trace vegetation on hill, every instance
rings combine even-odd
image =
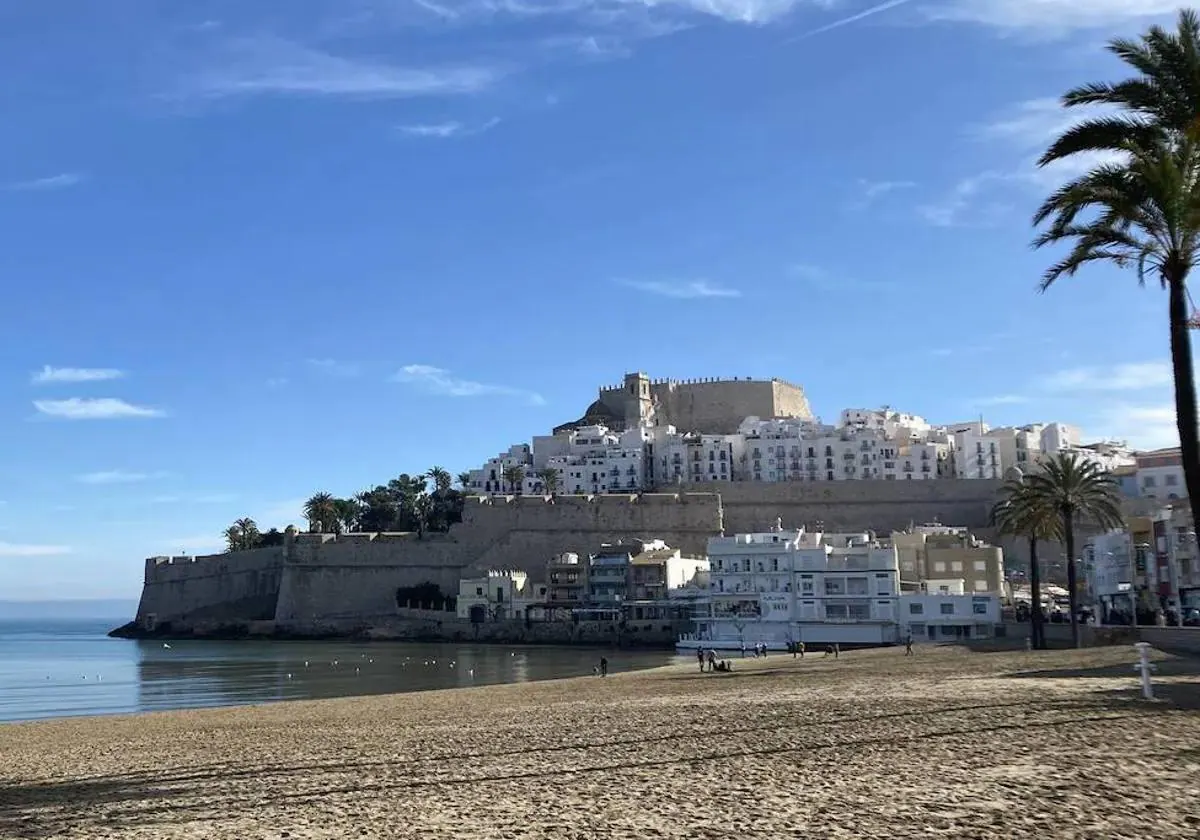
[[[1096,82],[1071,89],[1060,99],[1065,108],[1101,109],[1101,115],[1082,120],[1054,141],[1039,161],[1040,166],[1065,163],[1069,171],[1084,171],[1051,193],[1034,216],[1034,226],[1044,226],[1034,243],[1036,247],[1069,245],[1067,254],[1045,271],[1041,284],[1042,291],[1092,262],[1135,268],[1139,284],[1156,281],[1168,294],[1168,322],[1175,391],[1175,407],[1185,481],[1194,521],[1200,525],[1200,433],[1190,329],[1199,325],[1187,285],[1200,251],[1200,14],[1187,8],[1180,12],[1173,32],[1154,25],[1137,39],[1117,38],[1107,48],[1133,72],[1132,77],[1114,83]]]
[[[446,469],[434,466],[426,473],[414,476],[402,474],[385,484],[364,490],[349,498],[340,498],[324,491],[313,494],[305,503],[303,513],[308,522],[308,532],[335,534],[350,532],[416,532],[420,538],[427,532],[444,532],[461,520],[470,479],[469,472],[458,475],[459,489],[453,487],[454,479]],[[228,551],[238,551],[283,544],[283,534],[275,528],[263,533],[252,518],[236,520],[224,533]]]

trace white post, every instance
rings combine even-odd
[[[1154,667],[1149,660],[1149,651],[1151,644],[1144,642],[1139,642],[1134,645],[1138,652],[1139,662],[1134,666],[1134,670],[1139,672],[1141,681],[1143,697],[1147,700],[1153,700],[1153,689],[1150,675]]]

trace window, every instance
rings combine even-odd
[[[847,605],[839,603],[834,603],[825,605],[825,615],[827,619],[844,619],[848,617]]]
[[[839,578],[825,579],[825,595],[837,596],[847,594],[843,580]]]
[[[771,571],[775,572],[779,571],[779,563],[778,558],[772,558],[771,563]]]
[[[476,587],[476,596],[481,598],[484,594],[483,587]]]
[[[914,637],[923,636],[925,635],[926,628],[924,623],[911,623],[908,627],[910,632]]]
[[[954,572],[963,572],[963,565],[961,561],[952,561],[951,566],[951,570]]]
[[[974,583],[974,590],[978,592],[984,592],[988,591],[988,585],[986,581],[980,580],[976,580]]]
[[[973,613],[977,615],[986,615],[988,610],[988,604],[985,602],[973,602]]]
[[[940,606],[940,613],[943,615],[954,615],[954,603],[942,603]]]
[[[975,572],[982,573],[986,573],[987,569],[987,562],[982,560],[974,561],[974,568]]]
[[[944,561],[935,561],[933,565],[934,567],[934,571],[938,573],[944,573],[946,570],[946,565]]]
[[[847,604],[847,618],[854,620],[869,620],[871,616],[870,604],[866,602],[855,602]]]
[[[910,615],[923,615],[923,605],[918,603],[909,603],[909,611]]]
[[[1143,478],[1143,487],[1148,488],[1152,488],[1156,486],[1155,476],[1147,476]]]
[[[846,594],[853,595],[864,595],[868,593],[868,582],[866,577],[854,577],[846,579]]]
[[[1164,485],[1168,487],[1173,487],[1178,485],[1178,475],[1173,474],[1169,474],[1164,476]]]

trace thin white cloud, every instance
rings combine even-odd
[[[62,400],[46,400],[34,401],[33,405],[40,414],[61,419],[77,420],[155,418],[164,417],[166,413],[160,409],[132,404],[118,398],[70,398]]]
[[[73,368],[69,367],[57,368],[47,365],[31,376],[31,382],[35,384],[62,383],[76,383],[108,381],[124,377],[125,373],[119,369],[107,368]]]
[[[307,364],[313,369],[327,375],[343,378],[355,377],[361,375],[361,367],[355,363],[342,362],[327,358],[320,359],[308,359]]]
[[[48,191],[64,189],[78,185],[86,179],[82,174],[68,172],[45,177],[10,183],[2,188],[8,191]]]
[[[76,480],[81,483],[95,485],[121,484],[136,483],[163,477],[164,473],[151,473],[137,472],[117,469],[87,473],[76,476]]]
[[[979,406],[997,406],[1023,404],[1029,402],[1029,398],[1023,395],[1017,394],[1001,394],[975,399],[972,404]]]
[[[500,123],[500,118],[493,118],[474,126],[455,121],[401,125],[397,127],[397,132],[410,137],[444,139],[477,135],[489,131]]]
[[[916,186],[915,182],[907,180],[895,180],[873,181],[865,179],[859,179],[857,183],[861,196],[861,200],[865,203],[869,203],[882,196],[898,191],[912,188]]]
[[[69,546],[57,545],[17,544],[6,542],[0,542],[0,558],[26,558],[56,556],[70,554],[72,550]]]
[[[1122,363],[1111,367],[1081,367],[1056,372],[1041,383],[1045,389],[1053,391],[1132,391],[1168,387],[1173,383],[1172,369],[1167,362]]]
[[[1110,26],[1127,22],[1173,14],[1181,5],[1179,0],[945,0],[945,2],[928,2],[920,10],[930,20],[973,23],[1009,30],[1030,30],[1042,36],[1063,34],[1070,30]]]
[[[383,63],[340,57],[279,38],[254,38],[232,41],[226,45],[226,51],[213,60],[211,69],[191,79],[183,92],[212,98],[256,95],[400,98],[470,94],[485,90],[504,74],[500,68],[482,65],[467,65],[432,67],[404,67]]]
[[[899,6],[907,4],[911,0],[885,0],[885,1],[851,15],[843,17],[820,27],[806,32],[788,40],[794,41],[825,33],[882,13]]]
[[[646,293],[669,298],[684,299],[741,298],[742,291],[713,284],[706,280],[684,281],[653,281],[619,280],[620,284]]]
[[[1109,406],[1101,412],[1095,424],[1095,431],[1104,439],[1127,441],[1133,447],[1144,450],[1179,446],[1179,441],[1175,410],[1173,405],[1166,403],[1151,404],[1120,404]]]
[[[412,385],[434,394],[453,397],[504,396],[523,398],[533,405],[545,405],[545,400],[541,395],[529,390],[509,386],[486,383],[454,377],[448,370],[432,366],[420,364],[411,364],[405,366],[392,377],[394,381]]]

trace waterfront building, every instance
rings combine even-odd
[[[966,528],[929,524],[912,527],[904,532],[891,533],[890,540],[897,550],[902,583],[911,584],[909,588],[920,589],[922,584],[936,580],[953,579],[962,580],[965,594],[993,594],[1002,598],[1005,594],[1005,574],[1003,550],[971,535]]]
[[[898,625],[900,640],[912,638],[914,642],[929,641],[960,641],[984,639],[993,637],[995,626],[1001,622],[1001,600],[994,594],[968,594],[960,591],[913,593],[900,595],[898,607],[899,616]]]
[[[460,579],[456,607],[457,617],[479,623],[490,621],[524,619],[529,607],[543,603],[547,596],[547,585],[530,583],[525,572],[508,570],[489,570],[484,576]]]
[[[1184,481],[1181,450],[1177,447],[1139,453],[1136,457],[1137,481],[1140,496],[1147,498],[1165,501],[1179,499],[1187,495]]]

